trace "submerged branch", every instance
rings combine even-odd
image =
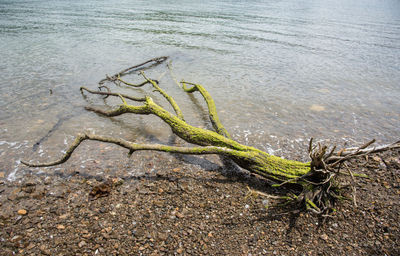
[[[160,56],[162,57],[153,58],[142,63],[132,66],[121,71],[111,76],[108,76],[107,74],[106,78],[103,79],[99,81],[99,84],[102,84],[107,81],[114,81],[118,79],[118,77],[120,77],[130,73],[131,72],[141,70],[138,68],[142,68],[142,70],[144,66],[150,63],[154,63],[151,65],[157,65],[162,63],[168,59],[168,56]]]
[[[133,101],[144,101],[147,99],[144,97],[133,97],[128,95],[116,93],[112,93],[111,91],[106,92],[98,91],[94,91],[89,89],[85,87],[80,87],[80,90],[83,94],[83,91],[86,91],[92,94],[104,95],[108,97],[109,96],[114,96],[119,97],[121,96],[127,99],[129,99]]]

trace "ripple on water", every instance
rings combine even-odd
[[[222,122],[238,141],[282,156],[302,159],[304,150],[310,137],[329,140],[336,143],[361,143],[376,137],[381,144],[397,140],[400,129],[400,51],[396,51],[400,46],[400,2],[396,0],[346,1],[288,1],[180,1],[179,8],[172,2],[158,0],[146,1],[50,1],[1,1],[0,6],[0,51],[2,55],[0,93],[0,124],[2,131],[0,139],[0,164],[13,178],[28,170],[16,163],[20,159],[52,159],[62,153],[77,133],[90,128],[98,134],[113,135],[136,141],[169,143],[171,134],[167,126],[152,116],[130,116],[107,119],[85,112],[83,107],[88,104],[114,106],[119,100],[103,100],[98,97],[82,97],[78,88],[84,85],[95,89],[98,81],[106,74],[112,74],[126,67],[156,56],[170,55],[178,78],[203,84],[214,97]],[[180,91],[169,76],[165,75],[161,84],[180,104],[187,120],[198,126],[206,126],[205,106],[200,96],[189,97]],[[123,158],[125,153],[101,148],[105,152],[95,153],[88,145],[82,149],[83,158],[75,157],[63,167],[85,171],[96,167],[88,162],[80,163],[86,159],[107,158],[109,162],[116,158]],[[146,171],[146,160],[135,159],[130,165],[129,173]],[[39,151],[33,151],[32,146],[47,134],[61,120],[66,120],[41,144]],[[136,95],[151,94],[148,88],[136,90],[118,88],[123,92]],[[150,77],[158,78],[166,69],[165,65],[147,71]],[[156,102],[165,103],[161,97],[154,95]],[[139,77],[132,75],[127,80],[138,81]],[[107,168],[110,164],[101,163],[97,168]]]

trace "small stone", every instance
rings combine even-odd
[[[381,182],[383,183],[383,185],[386,189],[390,189],[392,187],[388,184],[389,183],[385,181]]]
[[[372,159],[377,162],[381,162],[382,161],[380,157],[376,156],[372,156]]]
[[[319,237],[321,237],[321,239],[326,240],[324,241],[328,240],[328,236],[325,234],[323,234]]]
[[[177,251],[177,253],[181,254],[183,252],[183,248],[178,248]]]
[[[19,209],[21,210],[18,210],[18,214],[21,215],[26,215],[27,214],[27,210],[23,209]]]
[[[123,184],[124,182],[124,180],[120,178],[113,178],[112,181],[114,186],[119,186]]]
[[[57,224],[57,229],[60,230],[64,230],[65,228],[65,226],[60,224],[58,226]]]
[[[46,190],[44,186],[42,185],[38,185],[40,186],[35,186],[35,189],[33,193],[32,192],[32,197],[35,199],[41,199],[45,196],[46,192]]]
[[[176,215],[178,218],[184,218],[184,215],[181,213],[177,212]]]
[[[34,186],[38,183],[33,179],[29,179],[25,181],[24,186],[26,187],[30,186]]]
[[[164,233],[160,233],[159,235],[158,233],[158,238],[162,241],[166,241],[168,237],[168,234]]]
[[[15,236],[11,238],[11,242],[19,241],[22,237],[18,235]]]
[[[318,112],[324,111],[325,109],[325,107],[321,105],[313,104],[312,106],[311,104],[310,110]]]
[[[25,248],[28,250],[33,249],[35,246],[35,244],[31,243]]]
[[[154,200],[153,203],[155,205],[159,207],[162,207],[163,206],[163,202],[158,200]]]
[[[176,172],[178,172],[182,169],[178,167],[176,168],[175,168],[171,171]]]
[[[39,246],[41,247],[39,248],[42,253],[46,255],[50,255],[51,253],[46,247],[45,245],[41,245],[43,246]]]
[[[208,237],[213,237],[213,236],[212,232],[209,232],[208,235]]]
[[[84,241],[82,241],[77,245],[81,248],[86,245],[88,244]]]
[[[5,176],[5,172],[0,172],[0,178],[4,178]]]
[[[66,214],[60,215],[59,218],[61,219],[65,219],[70,216],[69,215],[68,213]]]
[[[8,199],[11,201],[13,201],[17,199],[19,194],[21,190],[20,188],[18,188],[14,189],[8,196]]]

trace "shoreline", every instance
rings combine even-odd
[[[131,179],[123,179],[108,175],[100,176],[86,176],[66,170],[66,176],[42,176],[28,175],[21,181],[9,182],[0,177],[0,243],[3,255],[119,255],[300,255],[383,255],[398,255],[400,246],[400,150],[371,155],[367,163],[364,158],[351,163],[352,171],[368,174],[370,179],[357,179],[357,209],[351,202],[343,201],[338,203],[337,210],[324,223],[317,217],[309,213],[283,214],[265,206],[269,201],[265,198],[246,197],[249,188],[265,192],[271,192],[267,181],[245,173],[225,172],[221,169],[210,171],[176,163],[166,165],[155,173],[149,172]]]

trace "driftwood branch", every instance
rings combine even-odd
[[[71,157],[73,153],[83,141],[87,140],[98,141],[117,145],[127,149],[131,152],[146,150],[174,153],[187,154],[201,155],[206,154],[216,154],[229,155],[233,150],[225,148],[209,146],[197,147],[185,147],[171,146],[159,144],[140,144],[116,138],[92,134],[84,133],[78,135],[62,157],[58,160],[46,163],[40,163],[36,164],[23,161],[20,162],[31,167],[47,167],[61,164],[67,161]]]
[[[356,174],[340,171],[346,162],[356,157],[383,151],[400,148],[400,142],[378,147],[369,147],[375,141],[371,141],[360,147],[343,149],[337,152],[335,146],[328,150],[328,146],[319,144],[313,145],[313,139],[310,140],[308,152],[312,162],[302,162],[284,159],[267,153],[255,148],[239,143],[232,138],[219,119],[213,98],[202,85],[185,81],[177,82],[170,62],[168,67],[176,83],[187,93],[199,92],[207,104],[209,117],[213,127],[214,131],[204,129],[192,126],[184,120],[183,114],[176,101],[159,86],[159,81],[147,77],[143,70],[146,65],[157,65],[165,61],[168,57],[161,57],[152,59],[137,65],[127,68],[112,76],[108,76],[99,82],[100,86],[98,91],[92,90],[85,87],[80,88],[81,92],[106,96],[120,97],[122,103],[110,110],[106,110],[89,106],[85,107],[86,110],[105,116],[110,117],[128,114],[154,115],[170,126],[172,132],[187,142],[197,146],[191,147],[182,147],[154,144],[140,144],[120,139],[85,133],[78,135],[66,152],[59,160],[47,163],[33,163],[22,161],[25,165],[33,167],[43,167],[57,165],[63,163],[69,159],[76,148],[85,140],[93,140],[117,145],[127,149],[132,153],[139,150],[149,150],[185,154],[217,154],[228,158],[241,167],[253,173],[277,183],[273,186],[282,188],[286,185],[294,185],[302,187],[301,192],[278,198],[300,203],[308,210],[325,215],[331,209],[335,200],[342,197],[336,178],[346,173],[351,176],[353,183],[353,199],[356,204],[354,186]],[[141,87],[148,83],[169,102],[175,113],[171,113],[161,106],[157,104],[149,96],[138,97],[112,92],[112,90],[104,85],[107,81],[115,84],[122,83],[128,86]],[[138,71],[144,79],[143,83],[133,84],[125,81],[120,77]],[[129,105],[126,99],[143,103],[139,106]],[[106,92],[99,90],[105,88]]]

